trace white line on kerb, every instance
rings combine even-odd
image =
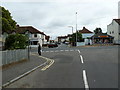
[[[80,50],[77,51],[80,53]]]
[[[84,69],[83,72],[83,78],[85,86],[85,90],[89,90],[89,87],[87,79],[86,71]]]
[[[82,54],[81,56],[80,54],[81,62],[84,63],[83,60]]]
[[[46,62],[36,67],[31,70],[30,70],[23,74],[13,79],[6,83],[1,86],[4,87],[5,87],[12,83],[25,76],[34,71],[40,67],[46,64],[47,62],[46,60]]]

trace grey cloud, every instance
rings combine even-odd
[[[74,26],[74,30],[75,30],[76,18],[75,14],[76,10],[78,12],[77,16],[78,16],[77,20],[78,25],[78,29],[80,29],[84,26],[88,27],[88,29],[94,30],[95,28],[96,27],[100,25],[102,29],[103,28],[106,28],[107,26],[114,17],[117,17],[117,1],[115,2],[112,0],[99,0],[99,2],[95,0],[89,0],[91,1],[86,0],[83,2],[85,0],[79,0],[79,2],[68,2],[67,1],[65,2],[60,3],[58,2],[34,2],[30,3],[30,2],[17,3],[11,2],[13,3],[6,3],[8,2],[1,4],[4,6],[9,10],[10,10],[14,19],[21,25],[31,25],[42,31],[43,31],[47,34],[54,36],[54,37],[58,35],[65,35],[69,33],[71,33],[70,28],[67,27],[70,25]],[[114,9],[113,7],[114,5]],[[107,29],[103,29],[105,30]]]

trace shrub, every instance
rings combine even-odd
[[[27,37],[25,35],[17,34],[12,35],[14,34],[12,34],[10,35],[6,38],[5,45],[5,49],[11,50],[16,49],[25,49],[27,45],[26,41],[27,43]]]

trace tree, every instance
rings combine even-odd
[[[27,45],[26,40],[27,42],[27,37],[25,35],[19,34],[13,34],[9,35],[6,39],[5,44],[5,49],[11,50],[16,49],[25,49]]]
[[[76,33],[73,33],[71,38],[68,40],[71,42],[76,42]],[[77,42],[81,42],[82,40],[82,34],[78,32],[77,33]]]
[[[100,28],[96,28],[94,31],[95,34],[102,33],[102,29]]]
[[[12,19],[11,13],[3,7],[0,6],[0,10],[2,11],[2,15],[0,15],[0,19],[2,20],[2,22],[0,21],[0,25],[2,25],[2,32],[6,32],[10,30],[15,30],[16,26],[16,22]]]

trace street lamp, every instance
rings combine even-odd
[[[77,11],[76,13],[76,47],[77,45]]]
[[[30,54],[29,51],[30,53],[29,46],[29,30],[26,30],[26,32],[28,39],[28,60],[30,60]]]
[[[72,28],[72,39],[73,37],[73,26],[67,26],[70,27]],[[72,42],[72,47],[73,45],[73,40]]]

